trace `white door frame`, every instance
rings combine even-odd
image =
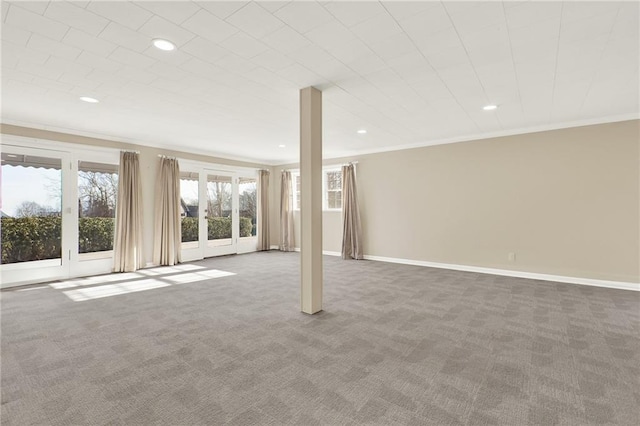
[[[78,254],[78,161],[90,161],[100,163],[119,164],[119,150],[64,143],[54,141],[3,135],[2,151],[20,154],[61,159],[61,207],[62,223],[61,256],[60,262],[55,259],[0,265],[1,288],[5,288],[28,284],[111,272],[113,268],[113,256],[112,251],[82,254]]]
[[[255,252],[257,248],[258,237],[240,237],[239,232],[239,178],[258,178],[257,169],[231,166],[200,162],[179,159],[181,171],[197,173],[199,184],[199,202],[198,206],[199,230],[199,242],[182,243],[182,249],[181,253],[182,261],[193,261],[209,257],[240,253]],[[232,181],[232,237],[229,242],[230,244],[222,245],[208,240],[208,235],[206,215],[207,201],[207,175],[230,176]],[[258,226],[257,233],[261,231]]]

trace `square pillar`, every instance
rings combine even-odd
[[[308,314],[314,314],[322,310],[323,273],[322,256],[322,111],[322,92],[312,87],[300,89],[300,165],[301,189],[301,311]]]

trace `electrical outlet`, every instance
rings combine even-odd
[[[510,252],[508,255],[508,260],[511,262],[515,262],[516,258],[516,253]]]

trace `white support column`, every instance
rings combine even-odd
[[[301,311],[308,314],[314,314],[322,310],[323,273],[322,258],[322,92],[312,87],[308,87],[300,90],[300,165],[301,187]]]

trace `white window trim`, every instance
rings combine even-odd
[[[331,165],[333,166],[326,166],[322,168],[322,208],[323,212],[341,212],[343,208],[329,208],[327,204],[328,204],[327,196],[328,192],[327,185],[327,172],[341,172],[342,168],[339,166]],[[288,171],[290,171],[292,175],[292,203],[294,211],[301,211],[297,206],[297,200],[296,181],[300,174],[300,169],[292,169]]]

